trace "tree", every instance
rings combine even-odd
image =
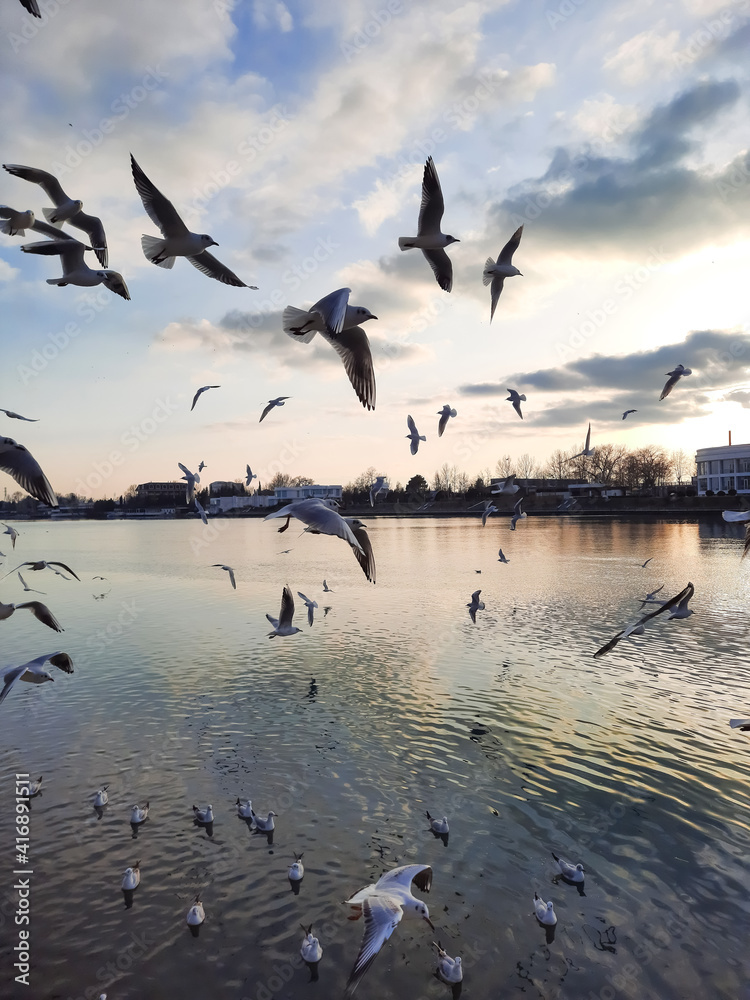
[[[556,480],[568,479],[572,477],[571,465],[569,460],[571,456],[570,453],[557,449],[549,458],[545,467],[545,473],[548,478]]]
[[[405,490],[407,494],[417,493],[426,494],[429,490],[429,484],[425,478],[422,475],[418,474],[413,476],[412,476],[405,486]]]
[[[623,445],[604,444],[596,447],[594,454],[590,460],[590,467],[593,477],[599,482],[607,486],[611,486],[621,481],[621,467],[628,450]]]
[[[529,479],[533,477],[536,467],[536,461],[532,456],[527,453],[523,453],[516,461],[517,476],[522,479]]]
[[[499,459],[496,464],[496,471],[497,475],[503,478],[506,478],[514,473],[514,463],[510,455],[506,454]]]
[[[458,480],[459,471],[455,465],[450,466],[445,462],[442,467],[435,472],[433,479],[433,484],[432,488],[437,491],[443,491],[449,493],[456,492]]]
[[[681,486],[683,478],[690,478],[695,474],[694,463],[694,456],[687,453],[682,449],[678,449],[671,452],[671,462],[672,472],[677,481]]]
[[[290,485],[294,487],[299,487],[313,485],[314,483],[313,479],[305,476],[297,476],[292,478]]]

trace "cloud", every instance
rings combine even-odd
[[[680,41],[680,33],[677,28],[665,33],[666,21],[661,19],[655,26],[632,37],[620,45],[617,50],[604,59],[604,68],[613,71],[626,86],[636,86],[648,80],[669,75],[675,68],[675,57]]]
[[[294,26],[292,16],[286,5],[280,0],[254,0],[253,9],[253,19],[255,26],[263,30],[277,28],[284,33],[291,32]]]
[[[736,390],[723,397],[724,401],[738,403],[744,408],[750,409],[750,391],[744,390]]]

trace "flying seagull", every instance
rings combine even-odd
[[[142,235],[141,243],[144,254],[149,261],[163,268],[172,268],[176,257],[185,256],[193,266],[208,276],[228,285],[254,289],[258,286],[248,286],[229,269],[208,252],[208,246],[219,246],[209,235],[192,233],[187,228],[171,202],[149,180],[131,154],[131,165],[134,182],[148,216],[161,231],[163,239]]]
[[[290,520],[293,516],[307,525],[306,530],[312,533],[334,535],[343,539],[350,545],[367,578],[374,582],[375,566],[369,539],[362,523],[355,519],[344,519],[325,502],[316,498],[307,498],[294,501],[277,511],[267,515],[264,519],[286,518],[287,523],[278,530],[283,532],[288,528]]]
[[[35,216],[32,210],[19,211],[4,205],[0,205],[0,231],[6,235],[11,236],[19,236],[24,237],[26,234],[25,230],[31,228],[35,220]]]
[[[317,602],[306,597],[302,592],[298,592],[298,596],[304,602],[307,609],[308,619],[308,625],[312,627],[314,619],[314,609],[318,608],[318,604]]]
[[[346,903],[352,910],[352,920],[364,916],[365,929],[359,952],[346,985],[346,996],[351,996],[383,946],[402,919],[423,919],[434,930],[427,906],[411,894],[412,883],[425,892],[429,892],[432,880],[432,868],[426,865],[412,864],[399,867],[384,874],[377,883],[368,885],[349,898]]]
[[[668,396],[681,377],[692,375],[692,370],[683,366],[684,365],[680,364],[666,375],[670,376],[663,389],[659,398],[662,400]]]
[[[516,493],[520,490],[519,486],[514,483],[515,475],[510,475],[499,485],[493,487],[491,491],[493,495],[512,495]]]
[[[0,704],[5,699],[18,681],[22,681],[39,684],[49,681],[54,681],[54,677],[44,669],[44,665],[48,662],[69,674],[74,672],[72,661],[69,655],[63,651],[50,654],[45,654],[19,666],[7,668],[0,674],[3,686],[0,692]]]
[[[233,568],[229,566],[222,564],[212,564],[212,568],[220,568],[223,570],[228,572],[229,576],[233,589],[236,589],[236,581]]]
[[[509,563],[510,561],[504,554],[501,547],[498,552],[498,561],[505,564]]]
[[[61,277],[46,279],[47,284],[63,287],[70,285],[81,287],[93,287],[103,283],[108,290],[126,300],[130,300],[129,291],[122,275],[115,270],[104,268],[97,270],[92,269],[84,262],[84,254],[87,247],[75,239],[68,238],[56,240],[46,240],[22,245],[21,250],[26,253],[49,256],[59,256],[63,273]]]
[[[283,588],[279,617],[278,620],[267,614],[266,617],[273,627],[273,631],[268,634],[269,638],[277,636],[288,636],[303,631],[292,625],[294,613],[294,602],[292,593],[288,585]]]
[[[97,257],[103,268],[108,267],[108,255],[106,238],[103,225],[99,218],[82,212],[83,202],[69,198],[54,175],[44,170],[15,164],[3,164],[4,169],[13,175],[33,183],[39,184],[55,205],[55,209],[43,208],[43,213],[50,224],[55,227],[61,226],[64,222],[87,233]],[[61,237],[66,234],[58,233]]]
[[[38,0],[20,0],[21,3],[25,10],[33,16],[38,18],[42,17],[38,4]]]
[[[16,548],[15,547],[16,540],[19,535],[19,532],[11,526],[6,524],[5,522],[0,522],[5,529],[5,531],[1,533],[9,535],[12,543],[12,548]]]
[[[629,414],[639,412],[635,409],[629,409],[625,411],[624,411],[622,415],[622,419],[623,421],[626,419]]]
[[[746,534],[744,542],[743,554],[741,558],[744,559],[750,551],[750,511],[722,511],[722,518],[728,522],[746,522]]]
[[[275,407],[281,406],[285,405],[284,401],[292,397],[281,396],[274,399],[269,400],[260,417],[259,422],[262,422],[268,413]]]
[[[322,298],[306,311],[292,306],[286,306],[282,318],[284,331],[293,339],[308,343],[319,333],[335,349],[342,361],[352,386],[361,404],[369,410],[374,410],[376,394],[375,377],[369,341],[366,334],[361,328],[361,324],[377,317],[364,307],[349,306],[348,301],[351,288],[341,288]]]
[[[589,457],[594,454],[595,448],[590,448],[591,426],[589,422],[585,445],[583,451],[571,457],[568,461],[572,461],[578,457]]]
[[[345,518],[346,523],[349,525],[357,541],[363,550],[361,554],[354,548],[354,554],[364,573],[367,580],[375,584],[376,580],[376,573],[374,556],[371,543],[365,527],[362,521],[356,518]]]
[[[491,323],[506,278],[514,276],[522,276],[521,272],[511,263],[513,255],[519,245],[524,227],[522,224],[514,233],[501,251],[495,263],[491,257],[487,258],[483,273],[483,282],[484,286],[491,284]]]
[[[410,433],[405,436],[410,440],[410,450],[412,455],[416,455],[417,453],[420,441],[426,441],[426,437],[419,434],[414,421],[411,415],[407,415],[407,422]]]
[[[655,557],[649,557],[642,565],[641,563],[641,568],[645,568],[650,562]]]
[[[8,418],[17,419],[28,422],[38,422],[38,418],[27,418],[13,411],[6,409],[0,408],[0,412],[4,413]]]
[[[204,525],[208,525],[208,518],[207,513],[196,497],[194,500],[195,509],[196,509]]]
[[[29,587],[26,583],[22,576],[20,572],[18,572],[17,575],[23,587],[25,592],[30,592],[34,593],[45,594],[46,592],[39,591]]]
[[[28,493],[41,502],[53,507],[58,507],[57,498],[53,489],[38,463],[24,446],[7,437],[0,437],[0,470],[8,474]]]
[[[14,612],[20,609],[27,609],[31,611],[35,618],[55,631],[60,632],[64,630],[46,605],[37,601],[30,601],[25,603],[13,604],[4,604],[0,601],[0,621],[10,618]]]
[[[217,388],[221,387],[218,385],[207,385],[198,389],[194,395],[191,407],[191,413],[194,408],[197,402],[202,393],[203,393],[209,389]]]
[[[599,658],[613,649],[621,639],[642,632],[647,622],[666,611],[676,607],[675,611],[669,616],[670,620],[674,618],[685,618],[694,613],[687,606],[694,593],[694,586],[690,581],[687,586],[678,594],[666,601],[656,610],[642,617],[624,628],[611,640],[593,654],[594,658]]]
[[[370,503],[371,507],[374,507],[375,500],[380,493],[382,492],[387,494],[389,487],[386,477],[382,476],[377,476],[375,481],[371,484],[369,495]]]
[[[476,591],[471,594],[471,601],[466,605],[469,609],[471,619],[474,624],[476,623],[476,614],[478,610],[485,610],[485,604],[478,598],[481,593],[481,589]]]
[[[184,474],[181,478],[186,480],[186,503],[189,504],[195,500],[195,485],[200,482],[200,477],[198,473],[194,474],[186,467],[181,462],[177,464]]]
[[[521,506],[523,503],[525,498],[521,497],[516,502],[514,506],[514,512],[510,521],[510,530],[516,530],[516,525],[518,520],[527,518],[527,513],[521,510]]]
[[[36,560],[38,561],[25,561],[5,576],[8,576],[26,566],[31,571],[41,571],[47,568],[51,569],[58,575],[64,575],[54,568],[56,565],[60,567],[80,582],[80,579],[75,572],[62,562],[54,561]]]
[[[514,389],[505,389],[511,394],[506,399],[506,401],[510,401],[521,419],[523,419],[523,415],[521,411],[521,401],[526,402],[526,397],[524,394],[520,394]]]
[[[250,487],[253,479],[258,477],[256,474],[252,473],[251,467],[247,463],[246,468],[246,477],[245,486]]]
[[[485,526],[488,518],[492,514],[498,512],[498,508],[495,507],[491,500],[484,500],[477,504],[470,506],[469,511],[481,507],[482,509],[482,525]]]
[[[449,418],[455,418],[457,415],[457,411],[448,404],[444,404],[442,410],[437,412],[440,417],[438,428],[438,436],[441,437],[447,425]]]
[[[459,241],[455,237],[443,234],[440,229],[444,208],[444,200],[439,180],[433,159],[429,157],[426,162],[423,175],[422,196],[418,224],[418,235],[414,237],[400,237],[397,243],[402,251],[414,248],[419,248],[430,265],[440,287],[447,292],[451,292],[453,276],[452,264],[444,249],[448,245]]]

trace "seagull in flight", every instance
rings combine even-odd
[[[45,594],[46,592],[39,591],[29,587],[26,583],[22,576],[20,572],[17,573],[19,580],[24,588],[24,591],[34,593]]]
[[[432,868],[426,865],[412,864],[402,866],[385,873],[377,882],[361,889],[346,901],[352,912],[351,920],[364,916],[365,927],[363,939],[346,987],[346,997],[351,996],[383,946],[402,919],[423,919],[434,930],[427,906],[412,894],[412,883],[424,892],[429,892],[432,880]]]
[[[55,205],[55,209],[43,208],[43,213],[48,222],[55,228],[66,222],[70,225],[86,232],[99,261],[104,269],[108,267],[108,252],[105,231],[100,218],[82,212],[83,202],[69,198],[56,176],[44,170],[15,164],[3,164],[4,169],[13,175],[30,182],[39,184]],[[58,230],[58,239],[66,235]],[[28,227],[33,227],[31,222]]]
[[[217,388],[221,387],[218,385],[207,385],[198,389],[194,395],[191,407],[191,413],[202,393],[210,389]]]
[[[266,617],[273,627],[273,631],[268,634],[268,637],[283,636],[288,636],[303,631],[292,625],[294,610],[294,602],[292,593],[289,587],[285,586],[282,593],[281,606],[278,620],[267,614]]]
[[[654,557],[649,557],[642,565],[641,563],[641,568],[645,568],[648,564]]]
[[[423,175],[422,196],[418,224],[418,235],[414,237],[401,237],[397,242],[402,251],[419,247],[430,266],[440,287],[447,292],[451,292],[453,277],[452,264],[444,249],[448,245],[459,241],[455,237],[441,233],[441,223],[444,211],[444,199],[434,162],[431,156],[426,161]]]
[[[208,518],[207,513],[196,497],[194,500],[195,509],[196,509],[204,525],[208,525]]]
[[[376,580],[376,573],[374,555],[370,541],[365,526],[362,521],[356,518],[345,518],[346,523],[350,526],[356,540],[363,550],[361,554],[354,548],[354,554],[364,573],[367,580],[375,584]]]
[[[229,573],[229,578],[233,588],[236,590],[236,581],[234,573],[234,569],[230,566],[222,564],[212,564],[212,568],[219,568]]]
[[[42,16],[38,3],[38,0],[20,0],[22,5],[28,13],[37,18],[41,18]]]
[[[64,630],[46,605],[37,601],[30,601],[25,603],[13,604],[4,604],[0,601],[0,621],[10,618],[14,612],[20,609],[27,609],[31,611],[35,618],[55,631],[60,632]]]
[[[625,411],[624,411],[622,415],[622,419],[623,421],[626,419],[629,414],[639,412],[635,409],[629,409]]]
[[[15,547],[16,540],[19,535],[19,532],[11,526],[8,525],[4,522],[0,522],[5,529],[5,531],[1,533],[9,535],[12,543],[12,548],[16,548]]]
[[[251,467],[247,463],[246,470],[246,477],[245,486],[250,487],[253,479],[257,478],[256,474],[252,473]]]
[[[744,511],[722,511],[722,518],[728,522],[746,522],[746,534],[744,542],[743,554],[741,558],[744,559],[750,551],[750,510]]]
[[[524,228],[522,224],[514,233],[502,249],[496,262],[490,257],[486,261],[483,273],[483,282],[485,286],[491,284],[491,323],[506,278],[523,275],[511,262],[513,255],[519,245]]]
[[[481,589],[476,591],[471,594],[471,602],[467,603],[472,622],[476,624],[476,615],[477,611],[485,609],[485,604],[478,598],[481,593]]]
[[[692,375],[692,370],[680,364],[670,372],[666,373],[669,377],[658,399],[662,400],[668,396],[681,377]]]
[[[499,555],[498,561],[505,564],[509,563],[510,561],[504,554],[501,548],[499,550],[498,557]]]
[[[282,314],[283,329],[293,339],[308,344],[318,332],[336,351],[343,363],[348,377],[360,402],[367,410],[374,410],[376,393],[375,377],[369,341],[366,334],[361,328],[361,324],[377,317],[364,307],[349,306],[348,301],[351,289],[341,288],[324,297],[306,311],[292,306],[287,306]]]
[[[365,530],[358,525],[354,526],[353,519],[345,519],[326,503],[318,498],[307,498],[294,501],[279,510],[268,515],[264,519],[286,518],[287,523],[278,530],[285,531],[288,527],[292,517],[302,521],[312,532],[336,536],[346,541],[351,547],[367,576],[369,563],[368,554],[358,536]]]
[[[135,185],[144,207],[151,220],[161,231],[163,239],[142,235],[141,243],[144,254],[149,261],[163,268],[172,268],[177,256],[187,257],[191,264],[208,276],[228,285],[256,289],[258,286],[248,286],[227,267],[207,251],[209,246],[219,246],[209,235],[192,233],[187,228],[171,202],[150,181],[131,154],[131,166]]]
[[[326,580],[324,578],[323,583],[323,592],[328,593],[329,593],[333,592],[331,588],[329,588],[329,587]]]
[[[6,409],[0,408],[0,412],[4,413],[9,418],[14,419],[18,419],[22,421],[31,422],[38,422],[38,418],[27,418],[13,411]]]
[[[318,604],[317,602],[306,597],[302,592],[298,592],[298,595],[305,605],[307,609],[308,619],[308,625],[312,627],[314,619],[314,609],[318,608]]]
[[[126,300],[130,301],[130,294],[122,274],[114,270],[106,268],[95,270],[89,267],[84,260],[84,254],[87,248],[83,243],[71,238],[63,238],[55,240],[46,240],[22,245],[21,250],[26,253],[48,256],[59,256],[63,273],[61,277],[46,279],[47,284],[63,287],[70,285],[81,287],[92,287],[102,284],[110,291]]]
[[[19,236],[24,237],[26,234],[26,229],[32,228],[35,218],[33,210],[19,211],[7,206],[0,204],[0,231],[6,235],[11,236]]]
[[[382,476],[377,476],[375,481],[371,484],[369,495],[370,503],[371,507],[374,507],[375,500],[380,493],[382,492],[387,494],[389,487],[386,477]]]
[[[590,448],[591,426],[589,422],[585,445],[583,451],[571,457],[568,461],[572,461],[576,458],[581,457],[589,457],[594,454],[595,448]]]
[[[284,401],[293,397],[287,397],[281,396],[274,399],[269,400],[261,415],[259,422],[262,422],[268,413],[275,407],[286,405]]]
[[[596,659],[609,652],[618,644],[621,639],[626,638],[633,634],[641,634],[644,630],[647,622],[668,610],[675,609],[669,616],[670,620],[674,618],[686,618],[695,612],[688,608],[688,603],[694,593],[694,586],[690,581],[681,592],[663,603],[660,607],[627,626],[607,643],[593,654]]]
[[[506,401],[510,401],[520,418],[523,419],[523,415],[521,411],[521,401],[525,402],[526,398],[525,394],[520,394],[514,389],[505,389],[511,394],[506,399]]]
[[[181,478],[186,480],[186,503],[189,504],[195,500],[195,485],[201,482],[199,474],[194,474],[186,467],[181,462],[177,464],[184,474]]]
[[[74,672],[72,660],[68,654],[63,652],[56,652],[51,654],[45,654],[19,666],[7,668],[0,674],[3,686],[0,692],[0,705],[8,695],[18,681],[22,681],[39,684],[49,681],[54,681],[54,677],[44,669],[44,665],[48,662],[69,674]]]
[[[412,455],[416,455],[418,450],[420,441],[426,441],[426,437],[423,435],[419,435],[416,425],[411,415],[407,415],[407,423],[410,433],[405,436],[410,440],[410,450]]]
[[[481,507],[482,509],[482,527],[486,526],[487,519],[494,513],[498,513],[498,508],[495,507],[491,500],[484,500],[477,504],[470,506],[469,511]]]
[[[527,518],[527,513],[521,510],[521,506],[525,498],[521,497],[516,502],[514,506],[514,512],[510,521],[510,530],[516,530],[516,525],[518,520]]]
[[[445,404],[440,412],[439,410],[438,412],[440,419],[438,426],[438,436],[441,437],[447,425],[449,418],[454,418],[458,415],[456,409],[451,408],[449,404]]]
[[[493,487],[491,491],[493,495],[512,495],[516,493],[520,490],[519,486],[514,483],[515,475],[510,475],[499,485]]]
[[[80,579],[75,572],[62,562],[56,561],[50,561],[40,560],[36,561],[28,561],[24,562],[9,572],[6,576],[10,575],[15,572],[26,566],[31,571],[41,571],[47,568],[52,569],[57,575],[64,576],[64,574],[53,568],[56,566],[60,567],[80,582]]]
[[[26,448],[9,437],[0,437],[0,470],[8,474],[30,495],[41,502],[51,507],[58,507],[58,502],[54,490],[37,462]]]

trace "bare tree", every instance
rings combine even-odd
[[[589,469],[596,480],[606,486],[611,486],[621,481],[621,467],[627,451],[624,445],[605,444],[596,447],[594,454],[590,459]]]
[[[545,467],[545,473],[548,478],[558,480],[570,478],[572,474],[570,460],[570,453],[557,449],[549,458]]]
[[[451,466],[446,463],[434,473],[432,489],[452,493],[457,491],[459,471],[455,465]]]
[[[516,475],[522,479],[529,479],[533,477],[536,469],[536,461],[534,457],[527,453],[523,453],[516,461]]]
[[[671,462],[672,474],[676,479],[678,484],[682,484],[683,478],[691,478],[695,473],[695,468],[694,455],[688,454],[682,449],[676,449],[671,452]]]
[[[505,478],[513,474],[514,470],[515,464],[510,455],[505,454],[496,462],[496,472],[498,476]]]

